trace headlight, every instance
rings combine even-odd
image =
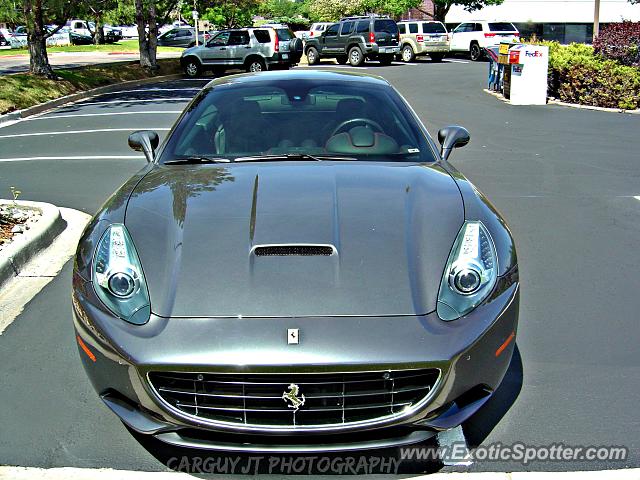
[[[150,304],[148,292],[141,265],[131,239],[124,225],[118,224],[112,224],[104,233],[98,245],[93,262],[93,282],[96,293],[102,302],[117,316],[128,322],[140,325],[146,323],[150,316]]]
[[[440,286],[437,307],[437,314],[443,320],[454,320],[468,313],[485,300],[495,285],[497,277],[497,257],[494,244],[486,227],[479,221],[465,223],[457,237],[449,257]]]

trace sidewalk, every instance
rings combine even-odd
[[[50,64],[55,67],[76,67],[97,64],[109,63],[138,60],[140,55],[136,52],[53,52],[48,54]],[[12,73],[25,72],[29,70],[29,55],[25,53],[20,53],[15,55],[6,55],[0,56],[0,75]],[[179,58],[181,51],[172,52],[159,52],[157,58],[161,59],[170,58]]]

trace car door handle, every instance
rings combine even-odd
[[[221,47],[220,50],[226,50],[226,47]]]
[[[251,46],[246,46],[243,48],[247,49],[251,49]]]

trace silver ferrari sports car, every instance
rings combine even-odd
[[[360,74],[304,70],[229,76],[212,81],[189,103],[162,144],[154,131],[136,131],[129,138],[130,147],[145,154],[149,163],[110,197],[85,230],[78,247],[73,272],[73,317],[80,358],[99,397],[129,428],[175,446],[254,452],[297,452],[369,449],[413,444],[461,424],[491,398],[507,370],[514,349],[519,307],[518,265],[512,235],[493,205],[447,160],[452,150],[468,143],[470,134],[461,126],[446,127],[438,132],[439,149],[404,98],[382,78]]]

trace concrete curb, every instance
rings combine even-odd
[[[558,100],[550,96],[547,101],[547,105],[555,105],[579,109],[598,111],[614,113],[623,113],[635,115],[640,114],[640,109],[632,110],[619,109],[576,104],[564,102]],[[510,105],[510,101],[504,97],[501,93],[484,88],[483,91]]]
[[[59,210],[56,206],[46,203],[26,201],[15,201],[18,205],[36,209],[42,212],[41,217],[30,229],[15,237],[11,243],[0,251],[0,288],[8,280],[17,276],[25,265],[39,252],[49,246],[52,242],[66,227],[66,223],[62,218]],[[3,201],[7,203],[11,201]]]
[[[104,86],[80,92],[55,99],[21,110],[0,115],[0,125],[7,122],[18,120],[41,113],[68,103],[70,103],[97,95],[101,94],[114,92],[126,87],[134,87],[157,82],[178,79],[182,78],[182,74],[173,74],[169,75],[158,76],[137,80],[127,81]]]

